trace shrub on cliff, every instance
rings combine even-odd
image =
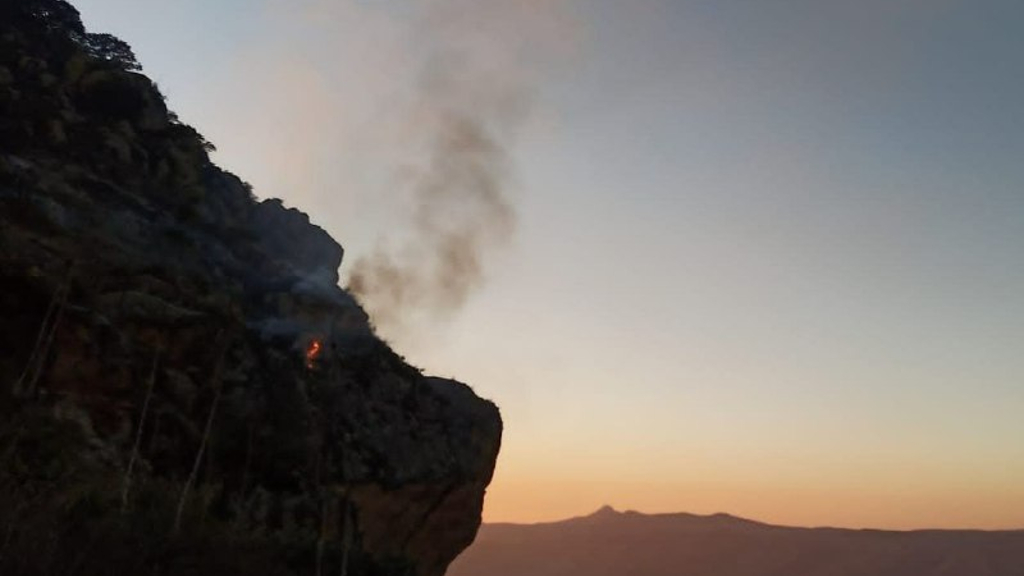
[[[77,9],[64,0],[0,0],[0,20],[11,25],[24,34],[38,38],[46,37],[53,47],[71,51],[77,47],[97,60],[110,64],[114,68],[130,71],[142,70],[129,44],[111,34],[99,33],[87,33]]]
[[[113,35],[104,33],[87,33],[78,42],[88,54],[99,60],[109,63],[118,68],[129,71],[140,71],[141,67],[130,45]]]
[[[85,31],[78,10],[64,0],[0,0],[0,16],[18,28],[27,32],[44,33],[53,33],[61,35],[84,35]]]

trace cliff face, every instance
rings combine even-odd
[[[207,141],[176,119],[151,81],[137,71],[127,46],[84,33],[73,9],[61,0],[0,1],[0,319],[0,570],[1,574],[320,574],[439,575],[476,534],[484,495],[498,452],[502,427],[498,410],[461,383],[423,376],[373,335],[365,312],[337,283],[343,249],[303,214],[274,200],[257,202],[244,182],[209,162]]]

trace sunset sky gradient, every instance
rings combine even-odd
[[[253,183],[259,197],[280,197],[306,211],[346,247],[346,265],[401,231],[405,207],[396,193],[418,124],[408,108],[424,52],[473,31],[474,21],[510,32],[471,40],[522,93],[529,110],[509,144],[516,167],[508,188],[519,215],[516,236],[486,263],[488,280],[461,311],[443,320],[415,310],[408,326],[383,335],[415,364],[434,374],[459,377],[501,407],[506,426],[503,448],[484,514],[487,521],[541,521],[588,513],[604,504],[645,511],[727,512],[775,523],[890,528],[933,527],[1024,528],[1024,4],[1018,0],[738,0],[732,1],[620,0],[75,0],[89,29],[115,33],[130,43],[175,110],[218,146],[215,161]],[[430,19],[452,3],[472,11],[448,30]]]

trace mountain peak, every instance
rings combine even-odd
[[[834,574],[884,576],[963,574],[993,576],[1021,576],[1019,567],[1024,565],[1024,531],[987,532],[930,530],[902,532],[772,526],[726,514],[659,513],[647,514],[604,506],[589,516],[558,522],[529,525],[497,524],[484,525],[477,540],[482,544],[471,547],[446,572],[451,576],[544,574],[548,576],[575,576],[581,574],[643,574],[647,576],[671,576],[700,574],[713,569],[716,576],[775,576],[793,574]]]

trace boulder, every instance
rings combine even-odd
[[[268,257],[280,262],[285,262],[300,276],[326,277],[335,285],[338,281],[338,272],[344,253],[342,246],[335,241],[321,227],[311,224],[308,215],[294,208],[286,208],[280,199],[270,199],[259,203],[252,214],[249,226],[253,234],[257,236],[259,246]]]

